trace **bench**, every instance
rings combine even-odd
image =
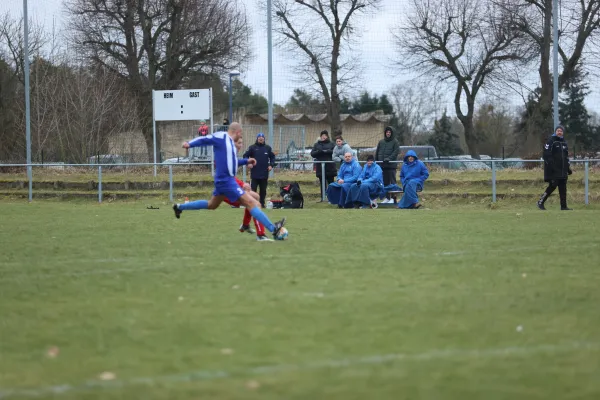
[[[385,195],[389,194],[394,199],[394,203],[385,203],[379,205],[381,206],[393,206],[397,205],[397,195],[401,195],[404,192],[402,187],[399,187],[399,190],[390,190],[386,192],[385,191]],[[419,186],[417,188],[417,192],[422,192],[422,188],[423,187]]]

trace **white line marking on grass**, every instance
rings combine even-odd
[[[0,399],[7,399],[13,397],[42,397],[52,395],[59,395],[77,392],[88,392],[95,389],[120,389],[138,385],[146,385],[150,386],[158,384],[200,381],[209,381],[255,375],[266,375],[297,371],[308,371],[322,369],[344,368],[365,365],[376,365],[394,362],[413,362],[452,359],[478,358],[483,359],[496,357],[527,356],[538,353],[553,353],[568,352],[580,350],[600,350],[600,343],[570,341],[557,344],[548,344],[533,346],[515,346],[499,348],[475,349],[451,349],[435,350],[419,353],[403,353],[376,355],[332,360],[326,360],[297,364],[279,364],[227,371],[217,370],[202,370],[150,377],[140,377],[110,381],[91,380],[76,385],[66,384],[33,388],[14,388],[0,389]]]

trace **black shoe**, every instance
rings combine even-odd
[[[542,210],[546,210],[544,205],[545,204],[538,201],[537,204],[538,209]]]
[[[252,234],[256,233],[255,232],[249,225],[244,225],[242,224],[239,229],[239,231],[243,233],[246,232]]]
[[[175,215],[176,218],[179,219],[182,212],[178,207],[176,203],[175,205],[174,203],[173,208]]]
[[[285,216],[283,219],[274,223],[275,230],[274,228],[273,235],[276,240],[280,229],[285,225],[286,220]]]
[[[561,210],[574,210],[572,208],[566,207],[561,207]]]

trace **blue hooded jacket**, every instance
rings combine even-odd
[[[342,179],[344,180],[344,183],[355,183],[358,179],[361,174],[362,169],[358,161],[354,157],[350,163],[344,162],[342,163],[337,176],[336,181]]]
[[[429,173],[427,168],[424,163],[419,160],[416,154],[413,150],[409,150],[406,154],[404,158],[404,162],[401,170],[400,177],[403,187],[408,183],[406,182],[413,180],[417,180],[422,187],[425,180],[429,177]],[[415,158],[413,162],[409,162],[407,158],[411,156]]]
[[[383,186],[383,177],[382,168],[378,164],[374,163],[369,167],[369,164],[365,164],[360,175],[359,180],[363,183],[375,183],[379,185]]]

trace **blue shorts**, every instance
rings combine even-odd
[[[228,200],[232,202],[236,202],[245,192],[238,184],[233,177],[230,180],[224,181],[215,182],[215,187],[213,192],[213,196],[225,196]]]

